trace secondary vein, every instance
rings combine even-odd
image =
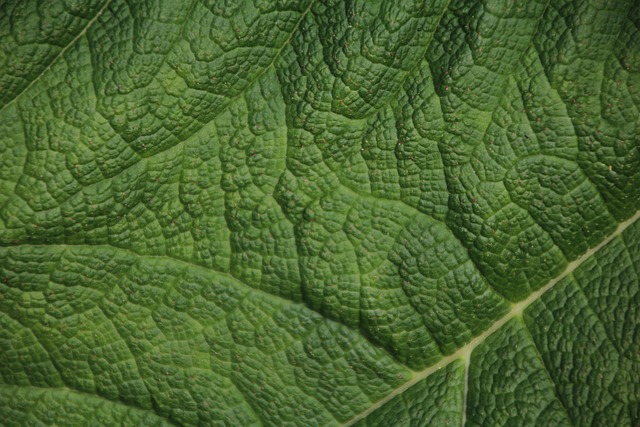
[[[78,34],[63,48],[37,76],[7,103],[0,109],[0,113],[1,113],[12,104],[26,92],[47,73],[50,68],[63,56],[65,52],[79,40],[97,20],[104,12],[113,0],[108,0],[96,14]]]

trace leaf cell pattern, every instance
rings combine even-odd
[[[639,281],[640,249],[640,6],[632,0],[354,1],[90,1],[48,2],[0,0],[0,415],[13,424],[276,425],[637,425],[640,421]]]

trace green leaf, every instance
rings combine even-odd
[[[0,417],[6,425],[636,425],[640,424],[640,137],[640,4],[632,0],[469,1],[173,1],[125,2],[121,0],[61,2],[0,0]]]

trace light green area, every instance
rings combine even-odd
[[[22,425],[98,425],[171,423],[178,425],[330,425],[359,422],[369,425],[635,425],[640,423],[639,273],[640,255],[640,123],[640,4],[632,0],[448,1],[172,1],[0,1],[0,417]]]

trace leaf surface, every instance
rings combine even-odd
[[[51,6],[36,0],[0,2],[0,412],[12,424],[277,425],[637,425],[640,421],[640,363],[638,315],[640,248],[640,8],[636,1],[409,1],[175,2],[78,1]]]

